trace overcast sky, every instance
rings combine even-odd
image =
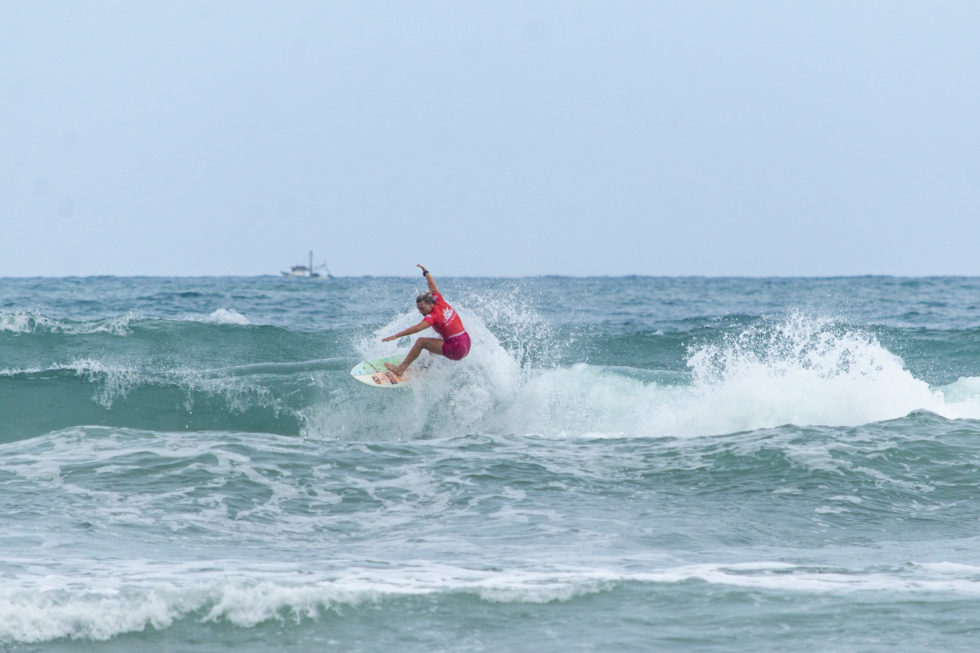
[[[0,276],[273,274],[306,260],[309,248],[338,275],[409,275],[420,261],[440,276],[980,274],[980,2],[545,1],[495,2],[159,1],[0,1]]]

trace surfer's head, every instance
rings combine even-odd
[[[422,315],[428,315],[433,309],[435,305],[435,300],[431,293],[421,293],[416,300],[416,304],[419,311]]]

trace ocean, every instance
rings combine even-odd
[[[381,391],[355,382],[348,372],[359,360],[406,351],[411,339],[382,344],[381,339],[419,321],[413,297],[425,287],[422,278],[124,278],[0,279],[0,649],[12,651],[419,651],[973,651],[980,641],[980,278],[447,278],[433,270],[444,296],[458,310],[474,342],[470,356],[458,363],[439,358],[409,387]]]

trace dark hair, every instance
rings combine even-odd
[[[420,303],[422,302],[435,305],[436,301],[431,292],[420,293],[417,297],[416,303]]]

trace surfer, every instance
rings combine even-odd
[[[462,359],[469,353],[471,341],[458,314],[443,298],[432,276],[424,266],[417,264],[428,284],[429,292],[421,294],[416,298],[416,305],[423,318],[421,322],[394,335],[381,339],[385,342],[420,332],[432,326],[442,338],[425,337],[417,339],[408,354],[400,365],[385,364],[389,371],[399,376],[403,375],[406,369],[416,360],[423,350],[457,361]]]

